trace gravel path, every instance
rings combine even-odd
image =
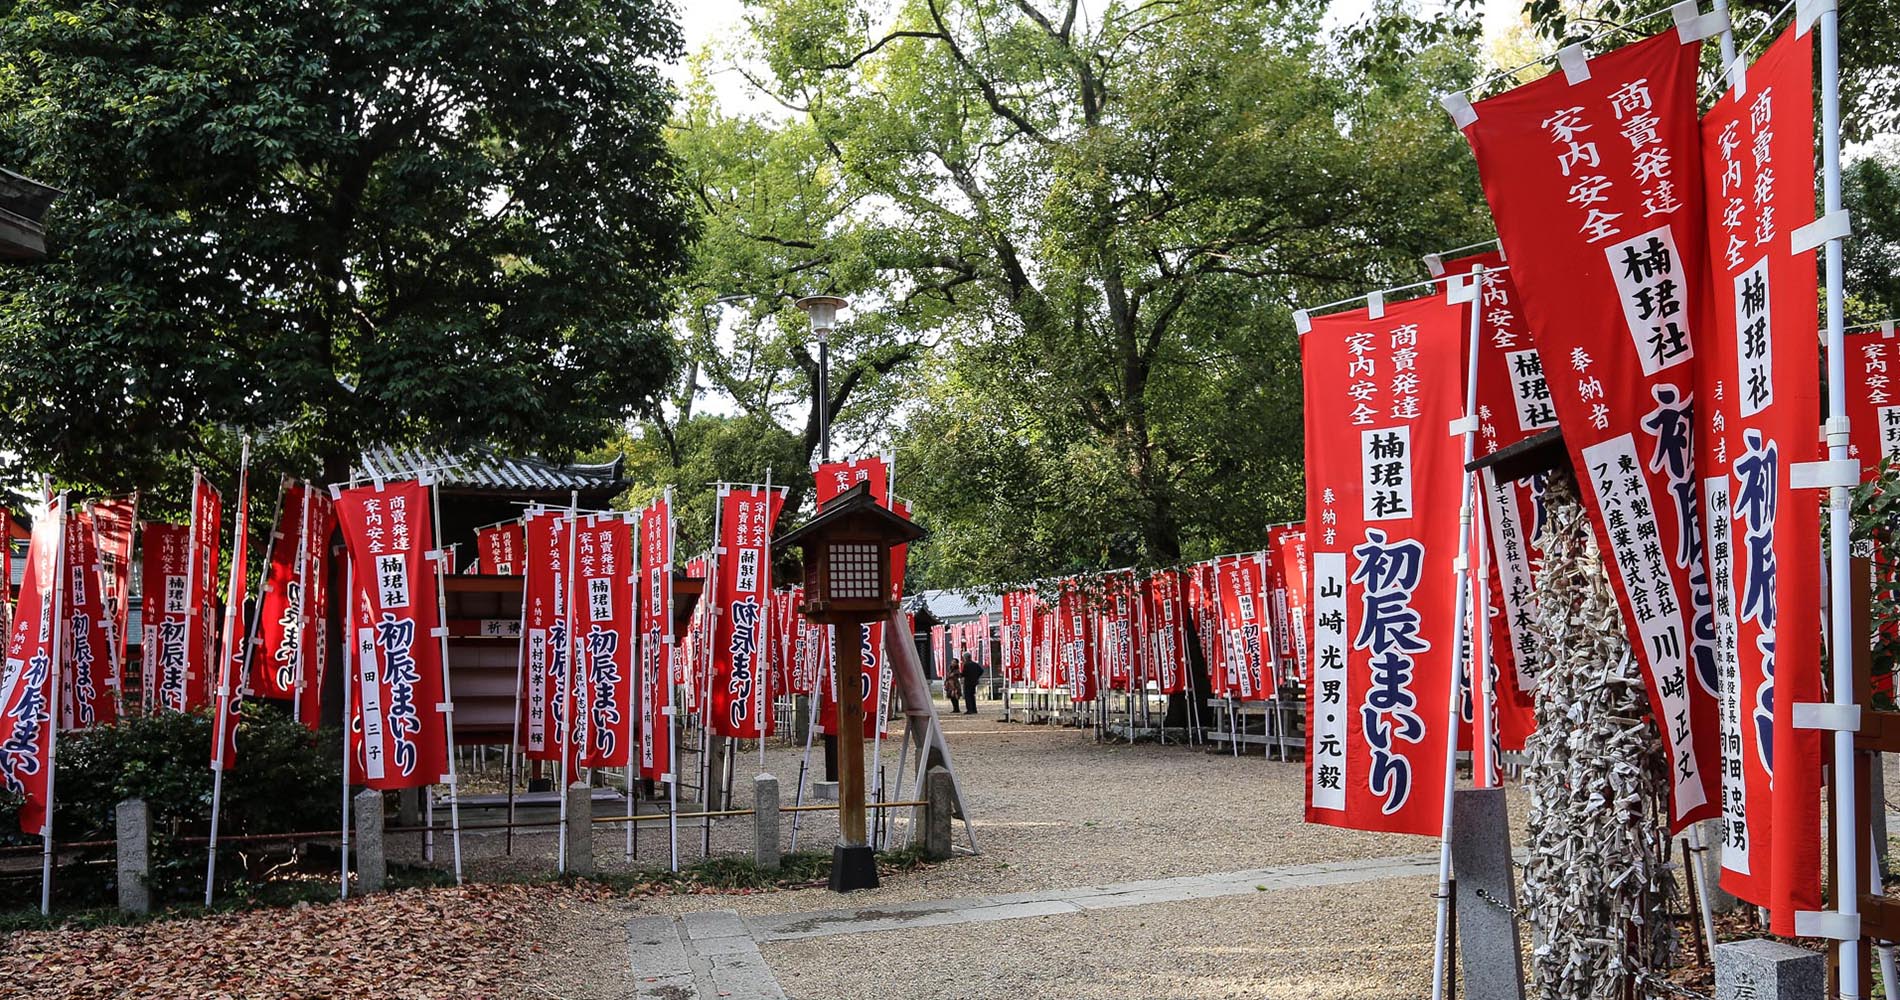
[[[946,736],[967,791],[982,853],[892,877],[877,889],[840,897],[816,890],[737,895],[675,896],[579,905],[549,916],[554,935],[597,948],[634,917],[730,909],[746,917],[1051,890],[1316,862],[1413,855],[1436,850],[1435,839],[1340,830],[1303,823],[1303,765],[1213,753],[1179,746],[1097,744],[1087,731],[1002,723],[992,703],[983,717],[945,717]],[[1428,879],[1406,878],[1323,888],[1271,888],[1257,893],[934,928],[923,927],[762,944],[762,953],[790,996],[815,998],[1108,997],[1284,997],[1409,996],[1419,993],[1429,974],[1433,887]],[[577,976],[572,962],[552,991],[562,997],[608,997],[628,988],[626,973],[594,958],[595,971]],[[750,821],[740,818],[715,827],[715,850],[741,851],[749,841]],[[796,751],[768,748],[768,765],[781,777],[789,799],[797,771]],[[836,818],[810,815],[801,844],[828,849]],[[603,868],[620,864],[618,830],[601,838]],[[757,770],[757,757],[740,758],[741,776]],[[1512,813],[1520,821],[1526,805],[1513,793]],[[749,801],[750,781],[741,780],[736,800]]]

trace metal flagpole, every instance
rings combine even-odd
[[[641,579],[639,555],[641,539],[641,515],[636,511],[624,515],[623,520],[630,525],[630,535],[633,540],[632,550],[629,556],[630,568],[626,581],[633,611],[630,627],[633,638],[630,644],[633,654],[632,682],[639,704],[643,706],[648,691],[641,680],[645,661],[641,641],[644,637],[640,625],[642,606],[639,587]],[[623,788],[628,805],[625,841],[625,860],[631,862],[637,854],[637,832],[639,824],[634,818],[639,814],[640,792],[639,755],[636,744],[631,744],[632,724],[630,727],[629,763],[623,768]],[[631,722],[641,722],[641,711],[630,707]]]
[[[1475,484],[1473,545],[1477,553],[1477,569],[1473,586],[1475,601],[1471,673],[1478,689],[1479,707],[1474,735],[1473,775],[1475,787],[1490,788],[1501,784],[1501,762],[1499,758],[1498,727],[1499,706],[1492,664],[1491,635],[1490,551],[1487,510],[1484,503],[1486,472],[1474,473]],[[1476,764],[1478,747],[1483,747],[1485,766],[1481,772]]]
[[[723,515],[724,499],[728,491],[727,484],[719,483],[716,492],[711,547],[708,553],[708,576],[701,602],[703,634],[700,695],[697,717],[699,731],[701,786],[701,813],[708,814],[712,811],[714,783],[721,781],[722,777],[715,768],[712,756],[711,699],[713,664],[717,634],[719,576],[721,569]],[[710,841],[711,815],[702,815],[702,860],[710,855]]]
[[[813,711],[808,721],[805,745],[801,761],[795,797],[795,806],[803,806],[814,736],[819,727],[820,718],[824,693],[830,689],[825,686],[832,681],[830,666],[830,646],[836,641],[832,638],[826,645],[825,655],[813,657],[817,660],[813,696],[818,700],[818,708]],[[796,808],[793,813],[790,850],[796,853],[801,819],[803,811]],[[828,629],[832,627],[821,625],[818,629]],[[825,635],[829,638],[829,632],[821,632]]]
[[[249,633],[242,637],[237,634],[238,619],[246,589],[246,560],[238,558],[245,532],[248,513],[248,463],[250,440],[248,436],[242,437],[238,499],[234,512],[232,560],[227,581],[226,610],[217,675],[218,688],[211,764],[214,780],[207,858],[204,900],[207,907],[212,904],[224,772],[229,763],[225,758],[227,741],[226,726],[235,726],[233,701],[237,696],[235,680],[231,675],[236,642],[249,642]],[[247,653],[241,658],[248,668],[249,658]],[[279,507],[282,495],[280,482]]]
[[[513,712],[511,720],[511,736],[506,759],[506,792],[507,826],[504,843],[504,855],[512,856],[517,799],[516,788],[520,750],[521,701],[524,684],[528,634],[526,626],[528,603],[526,599],[526,536],[525,529],[527,518],[538,511],[539,507],[531,507],[523,514],[523,550],[519,557],[522,570],[522,601],[518,624],[517,665],[513,693]]]
[[[450,554],[440,547],[442,525],[439,506],[439,493],[431,475],[417,477],[420,484],[429,490],[436,547],[430,555],[436,563],[436,579],[438,622],[434,630],[439,642],[442,691],[442,703],[436,707],[444,719],[450,810],[452,851],[455,879],[459,886],[463,880],[462,846],[459,818],[459,797],[454,734],[454,704],[450,681],[447,616],[444,576],[453,569]],[[433,803],[425,796],[425,806],[431,826],[433,822]]]
[[[1832,700],[1827,727],[1833,730],[1833,767],[1835,823],[1833,853],[1837,881],[1829,895],[1837,910],[1832,919],[1797,913],[1797,933],[1820,933],[1837,940],[1841,1000],[1860,1000],[1859,974],[1863,966],[1858,908],[1864,866],[1861,862],[1857,800],[1858,764],[1854,746],[1855,733],[1847,718],[1857,712],[1852,651],[1857,641],[1852,622],[1850,547],[1852,526],[1850,512],[1852,486],[1858,482],[1858,466],[1850,454],[1850,420],[1847,410],[1843,305],[1843,241],[1849,227],[1841,200],[1838,13],[1832,0],[1819,6],[1823,184],[1823,214],[1809,230],[1824,232],[1827,362],[1829,464],[1836,473],[1828,478],[1829,582],[1831,589]],[[1806,30],[1806,10],[1797,13],[1797,31]],[[1793,238],[1798,241],[1808,234],[1797,230]]]
[[[575,705],[573,695],[577,671],[574,659],[574,563],[577,558],[577,529],[578,491],[570,491],[570,507],[565,517],[567,551],[561,574],[556,575],[557,592],[562,596],[561,615],[565,625],[561,653],[563,667],[562,711],[558,739],[561,756],[559,764],[560,786],[557,793],[559,808],[559,842],[557,846],[557,871],[565,873],[569,818],[567,805],[570,776],[570,763],[574,755],[571,743],[575,726],[573,716]]]
[[[1480,312],[1475,303],[1486,269],[1480,265],[1472,270],[1468,284],[1447,283],[1446,293],[1450,302],[1466,301],[1460,296],[1471,295],[1468,357],[1463,416],[1453,428],[1463,441],[1463,473],[1458,551],[1455,563],[1454,636],[1462,631],[1468,603],[1468,560],[1472,539],[1474,472],[1468,470],[1474,455],[1478,425],[1476,414],[1477,364],[1480,348]],[[1433,965],[1432,999],[1444,999],[1449,944],[1452,891],[1451,844],[1462,681],[1455,670],[1447,700],[1441,839]]]
[[[772,671],[770,667],[770,631],[772,615],[771,540],[776,520],[773,509],[772,469],[767,466],[764,485],[766,520],[767,524],[764,536],[760,571],[761,591],[764,595],[758,632],[758,647],[762,655],[755,657],[755,675],[760,680],[756,686],[759,692],[757,722],[759,730],[758,755],[760,772],[763,773],[766,765],[766,743],[770,732],[766,722],[770,695],[769,688]],[[761,662],[767,663],[766,668],[761,670],[756,665]]]
[[[57,497],[57,511],[50,512],[55,519],[56,543],[52,579],[53,599],[51,623],[51,661],[53,673],[47,718],[47,741],[46,811],[42,824],[42,885],[40,907],[42,917],[50,914],[50,896],[54,854],[55,780],[57,765],[57,740],[62,694],[58,676],[64,652],[62,640],[64,630],[60,623],[65,614],[64,600],[67,550],[65,541],[70,493],[63,492]]]
[[[663,492],[667,516],[665,557],[661,564],[661,576],[666,582],[665,618],[661,629],[663,660],[656,668],[660,670],[667,701],[664,710],[665,724],[668,728],[668,749],[669,845],[671,870],[677,873],[679,866],[677,809],[678,803],[678,741],[676,691],[672,676],[673,651],[674,593],[672,583],[673,564],[676,544],[676,522],[674,515],[672,489],[669,485]]]
[[[340,898],[348,898],[350,830],[352,825],[350,787],[351,783],[353,706],[352,689],[358,681],[355,671],[354,607],[356,596],[354,585],[354,564],[345,553],[346,587],[344,601],[343,669],[341,797]],[[339,498],[339,491],[332,485],[331,490],[333,500]]]

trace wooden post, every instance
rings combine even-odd
[[[840,837],[843,844],[850,846],[867,844],[866,795],[863,767],[863,727],[864,723],[862,677],[861,623],[849,622],[837,625],[840,636],[835,642],[838,689],[838,764]]]

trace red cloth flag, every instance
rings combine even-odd
[[[1226,653],[1231,696],[1238,700],[1259,700],[1271,697],[1271,677],[1264,635],[1265,613],[1263,600],[1263,557],[1256,555],[1222,557],[1216,563],[1216,616],[1222,635],[1217,641]]]
[[[1091,702],[1097,697],[1098,677],[1097,649],[1092,622],[1094,611],[1090,595],[1082,591],[1076,581],[1066,581],[1059,596],[1056,623],[1059,660],[1072,702]]]
[[[120,679],[111,654],[111,619],[102,591],[99,553],[92,514],[83,508],[70,514],[65,521],[64,582],[67,586],[64,602],[59,724],[61,729],[86,729],[115,722]]]
[[[521,643],[523,695],[520,729],[523,739],[522,748],[530,760],[560,762],[568,737],[561,720],[571,718],[567,666],[571,649],[567,600],[570,521],[565,511],[542,509],[530,511],[524,522],[524,605]]]
[[[581,664],[580,735],[579,766],[621,768],[629,765],[632,747],[635,590],[639,579],[631,515],[584,516],[577,527],[574,594],[579,602],[576,606],[576,662]]]
[[[1720,758],[1714,615],[1704,562],[1693,440],[1696,332],[1708,333],[1707,272],[1696,115],[1699,42],[1686,43],[1672,31],[1588,60],[1577,83],[1556,73],[1477,104],[1464,128],[1538,349],[1567,447],[1645,679],[1671,766],[1671,831],[1719,813]]]
[[[713,732],[732,738],[757,739],[771,728],[772,707],[765,669],[765,646],[768,628],[767,608],[771,592],[771,536],[785,496],[784,490],[734,486],[720,489],[719,537],[715,629],[713,635],[713,670],[711,718]]]
[[[165,693],[184,690],[188,660],[188,556],[191,531],[184,525],[153,523],[145,525],[141,541],[142,567],[141,705],[148,714],[165,705]]]
[[[1441,828],[1446,759],[1446,712],[1458,672],[1460,624],[1454,620],[1454,564],[1458,546],[1458,508],[1463,479],[1459,442],[1445,430],[1461,411],[1467,312],[1440,294],[1385,306],[1377,318],[1366,308],[1315,318],[1301,340],[1304,374],[1308,525],[1321,526],[1308,540],[1315,630],[1308,710],[1307,821],[1359,829],[1437,835]]]
[[[829,462],[820,464],[815,472],[815,503],[820,506],[861,482],[869,482],[871,495],[881,505],[890,507],[889,465],[882,456],[871,456],[844,462]]]
[[[1306,615],[1307,579],[1304,531],[1298,528],[1281,528],[1270,534],[1270,544],[1276,555],[1276,574],[1283,582],[1283,613],[1285,642],[1282,647],[1282,660],[1290,658],[1295,678],[1303,685],[1308,675],[1308,645],[1311,627]]]
[[[446,693],[439,637],[444,632],[437,599],[439,564],[432,551],[435,540],[429,487],[413,480],[334,491],[333,498],[355,584],[350,613],[354,654],[352,684],[353,775],[368,787],[380,790],[420,787],[438,783],[447,767]]]
[[[101,501],[90,506],[101,570],[101,585],[111,631],[111,671],[122,691],[129,610],[129,582],[135,531],[138,493],[128,497]],[[10,566],[0,568],[9,574],[4,579],[10,581]]]
[[[1900,381],[1900,341],[1891,322],[1879,328],[1847,335],[1846,386],[1851,439],[1850,454],[1860,461],[1862,482],[1868,482],[1877,477],[1883,464],[1900,452]]]
[[[34,521],[20,593],[8,640],[5,679],[0,688],[0,727],[4,727],[5,739],[0,742],[0,782],[7,792],[25,797],[20,810],[20,830],[26,834],[44,834],[50,821],[49,783],[53,766],[54,700],[57,696],[55,629],[63,613],[65,558],[65,511],[69,501],[63,495]]]
[[[1187,690],[1187,667],[1184,623],[1186,619],[1181,590],[1181,574],[1178,570],[1168,569],[1153,573],[1144,583],[1148,602],[1148,617],[1153,679],[1160,694],[1180,693]]]
[[[1724,93],[1701,122],[1702,162],[1713,287],[1711,321],[1697,345],[1702,446],[1696,471],[1703,477],[1704,521],[1717,620],[1721,743],[1730,752],[1720,775],[1724,843],[1720,884],[1727,892],[1770,909],[1773,933],[1793,936],[1796,911],[1820,909],[1820,796],[1824,752],[1819,731],[1794,727],[1793,705],[1824,700],[1819,675],[1810,656],[1820,635],[1820,511],[1813,495],[1793,489],[1790,467],[1825,458],[1814,421],[1822,409],[1817,352],[1817,268],[1811,255],[1794,252],[1789,235],[1815,220],[1812,102],[1812,36],[1791,26],[1746,71],[1743,89]],[[1788,668],[1777,672],[1776,649],[1784,636],[1794,655]]]
[[[876,622],[859,626],[864,722],[864,738],[870,738],[881,728],[878,709],[881,686],[889,677],[890,671],[885,661],[883,640],[884,622]],[[825,626],[824,650],[828,657],[820,702],[819,731],[828,735],[837,735],[838,692],[835,651],[831,648],[837,640],[838,626]]]
[[[946,672],[947,652],[945,644],[945,627],[940,624],[932,627],[930,631],[933,662],[933,666],[936,676],[943,678],[949,678]]]
[[[219,550],[220,495],[200,474],[194,472],[191,522],[188,528],[160,525],[148,529],[145,542],[144,594],[148,595],[142,612],[144,635],[142,654],[145,679],[154,711],[195,711],[208,706],[211,652],[211,603]],[[158,612],[150,595],[163,595],[162,614]],[[161,573],[154,573],[151,554],[158,553]],[[166,529],[182,533],[182,545]]]
[[[1535,540],[1542,500],[1542,478],[1500,481],[1489,467],[1481,475],[1480,542],[1489,546],[1487,646],[1494,699],[1485,709],[1496,712],[1495,732],[1499,750],[1521,750],[1535,725],[1532,678],[1527,668],[1534,657],[1533,636],[1538,613],[1532,568],[1542,557]],[[1514,285],[1501,253],[1490,252],[1464,257],[1445,265],[1446,274],[1470,276],[1478,267],[1484,269],[1476,307],[1479,311],[1477,453],[1484,457],[1558,425],[1550,390]]]
[[[240,689],[246,665],[244,652],[249,646],[249,638],[242,620],[247,589],[248,535],[248,466],[241,469],[234,521],[232,557],[227,580],[227,593],[219,651],[217,687],[215,698],[213,743],[209,753],[213,770],[226,770],[236,762],[236,731],[241,715]]]
[[[524,540],[523,528],[519,522],[507,522],[477,529],[477,573],[487,575],[522,575]]]
[[[640,511],[640,568],[644,584],[639,613],[641,638],[640,741],[640,777],[652,780],[671,780],[673,693],[670,658],[672,647],[672,598],[673,526],[668,493]]]
[[[1218,619],[1218,594],[1213,561],[1194,564],[1186,569],[1185,598],[1192,620],[1195,636],[1201,650],[1208,675],[1210,688],[1208,695],[1215,698],[1227,698],[1230,688],[1229,666]]]
[[[329,563],[327,539],[335,525],[333,505],[324,491],[287,478],[283,486],[278,522],[272,534],[260,599],[258,648],[254,654],[250,685],[260,697],[292,701],[296,718],[313,730],[319,726],[327,652],[327,592]]]

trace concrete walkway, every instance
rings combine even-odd
[[[643,917],[632,920],[629,930],[633,969],[639,984],[635,997],[659,1000],[783,1000],[785,994],[761,956],[759,943],[960,924],[1000,921],[1280,890],[1435,875],[1436,854],[1411,855],[1296,865],[1087,887],[888,905],[875,909],[840,909],[742,917],[731,909],[689,914],[681,918]]]

